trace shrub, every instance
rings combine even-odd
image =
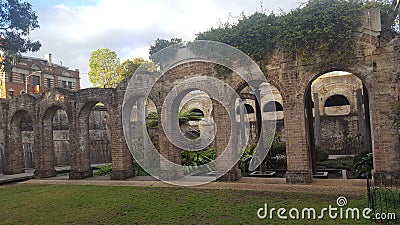
[[[371,172],[373,168],[373,153],[364,151],[357,155],[354,159],[354,164],[353,169],[354,175],[358,178],[370,178],[371,176]]]
[[[97,169],[93,174],[95,176],[109,176],[111,174],[112,170],[112,164],[104,164],[106,165],[101,165],[97,167],[98,171]]]
[[[318,146],[317,146],[315,150],[316,156],[316,161],[319,162],[325,161],[328,160],[329,156],[329,152],[326,150]]]
[[[326,160],[321,162],[317,162],[317,165],[321,167],[333,169],[345,169],[351,171],[353,168],[353,162],[354,158],[351,156],[347,156],[343,157],[340,157],[336,159],[332,160]]]

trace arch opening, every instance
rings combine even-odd
[[[332,168],[333,161],[345,156],[353,163],[352,158],[358,154],[362,154],[366,151],[372,151],[368,93],[363,81],[353,74],[346,71],[333,71],[331,72],[317,75],[315,79],[310,82],[305,95],[305,110],[307,138],[310,158],[314,175],[317,175],[328,169],[335,169],[339,170],[342,168]],[[336,175],[330,176],[332,178],[341,178],[339,171]]]

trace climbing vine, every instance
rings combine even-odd
[[[302,63],[312,63],[317,67],[322,69],[337,66],[342,66],[350,64],[356,53],[356,46],[354,37],[354,33],[361,24],[362,10],[373,7],[381,7],[383,35],[392,36],[397,33],[393,26],[393,7],[390,0],[375,0],[371,1],[361,0],[309,0],[308,2],[295,9],[290,12],[279,15],[272,13],[257,12],[250,16],[243,15],[241,19],[235,24],[228,23],[216,28],[197,34],[196,40],[211,40],[223,42],[240,49],[261,64],[265,61],[265,56],[269,53],[278,50],[282,51]]]

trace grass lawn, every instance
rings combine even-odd
[[[323,195],[316,193],[296,193],[257,191],[215,190],[192,188],[128,187],[63,185],[38,185],[24,184],[0,187],[0,224],[7,224],[375,224],[369,221],[341,220],[326,219],[322,220],[280,220],[275,213],[274,219],[266,219],[262,220],[257,217],[257,210],[267,202],[269,208],[274,207],[278,208],[283,207],[289,209],[294,207],[300,209],[307,207],[313,207],[319,209],[330,206],[337,207],[336,200],[338,196],[330,195]],[[366,198],[361,199],[348,196],[348,207],[357,207],[361,209],[365,208],[367,204]]]

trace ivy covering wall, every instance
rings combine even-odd
[[[377,7],[381,8],[382,26],[382,37],[388,39],[393,38],[398,32],[394,26],[395,17],[394,6],[392,0],[376,0],[372,1],[354,0],[309,0],[308,2],[289,12],[278,15],[273,13],[257,12],[249,16],[244,16],[235,24],[228,23],[204,32],[197,34],[196,40],[210,40],[223,42],[241,50],[258,62],[265,61],[265,56],[270,53],[276,50],[282,51],[302,63],[312,63],[317,67],[322,68],[326,68],[334,66],[342,66],[350,64],[356,53],[356,46],[354,37],[354,33],[361,24],[361,18],[363,10],[370,8]]]

